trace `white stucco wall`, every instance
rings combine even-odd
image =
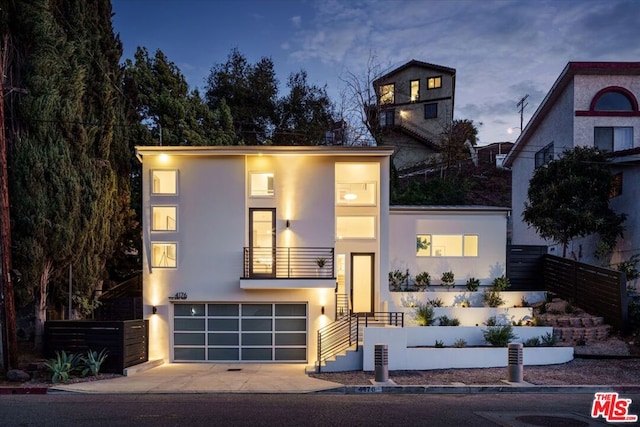
[[[480,280],[482,285],[489,285],[493,279],[506,273],[506,244],[507,210],[469,210],[461,207],[425,209],[392,208],[389,217],[389,271],[408,269],[412,277],[425,271],[431,275],[432,285],[439,285],[442,273],[450,270],[454,272],[457,285],[463,285],[470,276]],[[478,236],[478,257],[416,257],[416,238],[417,234],[470,234]],[[391,302],[393,299],[388,286],[382,285],[381,290],[382,299]]]

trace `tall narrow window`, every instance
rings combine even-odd
[[[380,86],[379,93],[380,104],[395,104],[395,84],[388,84]]]
[[[173,195],[177,194],[177,170],[152,170],[152,194],[157,195]]]
[[[151,243],[151,263],[152,267],[163,268],[175,268],[177,265],[177,243]]]
[[[419,80],[412,80],[410,83],[411,86],[410,91],[411,89],[410,96],[410,100],[411,102],[415,102],[419,100],[419,96],[420,82]]]
[[[177,231],[177,206],[151,206],[152,214],[152,231]]]

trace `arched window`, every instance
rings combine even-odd
[[[609,91],[600,95],[597,99],[595,103],[594,110],[599,111],[633,111],[633,104],[627,95],[619,91]]]

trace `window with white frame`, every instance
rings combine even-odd
[[[449,235],[421,234],[416,236],[416,256],[421,257],[478,257],[478,235],[471,234]]]
[[[594,127],[594,146],[601,150],[612,152],[625,150],[633,148],[633,127]]]
[[[157,242],[151,242],[151,266],[157,268],[177,268],[177,243]]]
[[[339,239],[373,239],[376,237],[375,228],[375,216],[336,216],[336,237]]]
[[[253,197],[273,197],[275,192],[274,189],[274,173],[270,172],[252,172],[250,175],[250,195]]]
[[[151,206],[152,214],[152,231],[177,231],[177,206]]]
[[[177,181],[178,174],[176,170],[152,170],[152,195],[176,195],[178,186]]]

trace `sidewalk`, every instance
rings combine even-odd
[[[128,376],[98,381],[52,386],[47,393],[137,394],[142,393],[166,394],[179,393],[195,394],[216,393],[272,393],[277,394],[302,393],[371,394],[383,393],[402,394],[426,394],[513,393],[579,393],[592,394],[596,392],[615,391],[622,393],[640,393],[640,386],[589,385],[545,386],[537,386],[527,383],[509,383],[505,381],[500,385],[467,385],[463,384],[422,386],[414,385],[396,385],[393,381],[358,385],[348,385],[312,378],[306,375],[304,366],[295,364],[191,364],[178,363],[162,365]]]

